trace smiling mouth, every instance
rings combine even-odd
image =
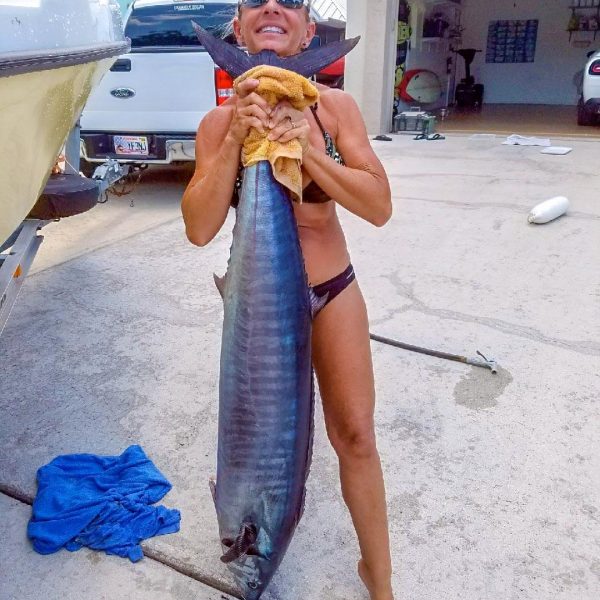
[[[273,26],[268,26],[260,29],[259,28],[259,33],[271,33],[281,35],[285,34],[285,31],[281,28]]]

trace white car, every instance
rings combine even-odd
[[[217,67],[200,44],[191,24],[192,19],[216,35],[227,38],[230,22],[235,13],[238,0],[136,0],[126,14],[125,36],[131,39],[132,52],[119,58],[90,97],[81,118],[81,165],[84,172],[89,175],[95,166],[109,158],[117,160],[121,163],[160,164],[195,160],[195,136],[198,125],[206,113],[228,98],[233,93],[231,78]]]
[[[578,125],[594,125],[600,114],[600,51],[591,54],[583,72],[583,82],[582,95],[579,101],[578,108]]]

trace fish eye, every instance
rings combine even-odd
[[[248,583],[248,587],[253,590],[255,590],[257,589],[259,585],[257,581],[249,581]]]

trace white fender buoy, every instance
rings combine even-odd
[[[528,223],[539,224],[543,224],[551,221],[566,213],[569,207],[569,200],[563,196],[558,196],[540,203],[534,207],[529,214],[528,219]]]

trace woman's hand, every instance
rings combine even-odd
[[[259,86],[259,81],[255,79],[247,79],[238,85],[236,92],[238,97],[229,129],[229,134],[239,145],[243,144],[251,128],[256,128],[259,132],[264,133],[269,129],[269,118],[271,111],[266,100],[253,91]]]
[[[271,130],[268,139],[272,141],[277,141],[285,143],[297,138],[301,146],[304,154],[309,150],[309,141],[310,125],[303,112],[294,109],[288,101],[281,101],[271,112],[268,126]]]

